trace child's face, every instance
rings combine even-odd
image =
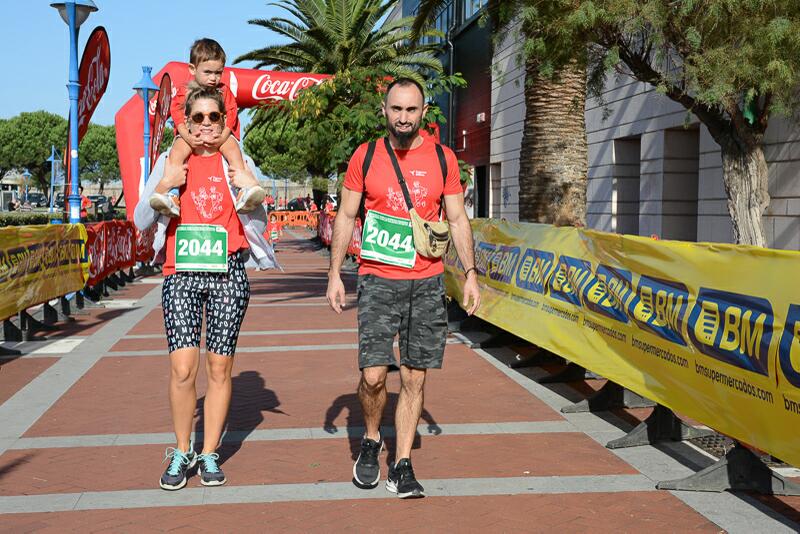
[[[201,61],[198,65],[189,64],[190,73],[194,76],[196,82],[201,86],[216,87],[220,84],[224,67],[224,62],[217,60]]]

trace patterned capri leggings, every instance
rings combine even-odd
[[[204,307],[206,318],[206,350],[221,355],[234,356],[240,328],[248,306],[250,295],[250,286],[241,251],[228,256],[228,274],[183,272],[166,276],[162,290],[162,301],[167,339],[170,353],[180,348],[193,347],[200,347]]]

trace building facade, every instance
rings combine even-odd
[[[655,91],[653,87],[622,75],[607,78],[603,96],[605,108],[595,99],[587,99],[585,111],[589,160],[586,225],[597,230],[688,241],[731,242],[733,238],[723,181],[720,149],[703,125],[684,108]],[[490,26],[479,19],[487,0],[453,0],[437,18],[436,27],[449,35],[453,47],[447,47],[443,62],[465,76],[469,87],[455,92],[451,109],[442,104],[451,126],[443,129],[443,140],[474,170],[474,215],[518,221],[519,157],[526,110],[524,96],[525,73],[519,57],[521,37],[516,27],[504,32],[503,39],[493,43]],[[769,167],[770,204],[764,215],[768,247],[800,251],[800,128],[790,120],[773,118],[763,144]],[[414,15],[418,0],[403,1],[402,16]]]

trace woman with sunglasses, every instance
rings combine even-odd
[[[186,485],[188,471],[197,464],[201,484],[207,486],[223,485],[226,481],[215,451],[220,440],[230,403],[233,359],[239,332],[249,302],[250,288],[245,267],[272,268],[276,266],[272,249],[263,236],[266,226],[266,214],[262,205],[250,214],[237,213],[231,186],[244,187],[256,182],[253,170],[229,170],[219,150],[211,145],[198,147],[183,166],[169,165],[165,153],[159,158],[140,198],[147,199],[154,192],[162,193],[179,187],[181,210],[177,219],[161,215],[145,202],[138,202],[135,213],[136,226],[142,231],[157,222],[159,227],[155,239],[156,263],[163,263],[162,305],[171,364],[169,395],[177,445],[167,449],[168,466],[160,480],[160,488],[176,491]],[[191,134],[210,139],[219,134],[224,124],[224,104],[218,90],[198,86],[190,89],[186,99],[185,110]],[[200,454],[195,453],[191,436],[197,398],[195,382],[200,360],[200,342],[204,310],[206,317],[206,371],[208,384],[203,407],[203,444]]]

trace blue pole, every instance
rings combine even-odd
[[[144,178],[145,184],[148,179],[150,172],[150,156],[149,152],[150,138],[149,104],[150,90],[144,89],[142,93],[144,96],[143,100],[144,108],[144,149],[143,153],[144,155],[143,163],[144,171]],[[143,78],[150,79],[151,67],[142,67],[145,75]]]
[[[68,89],[70,104],[70,164],[71,193],[69,197],[69,221],[73,224],[80,223],[80,196],[78,192],[79,179],[78,166],[78,103],[80,86],[79,81],[77,45],[78,31],[76,24],[76,6],[74,2],[67,2],[66,6],[70,36],[70,65]]]

